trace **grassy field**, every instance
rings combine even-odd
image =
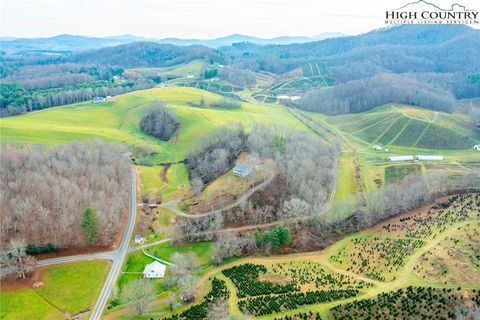
[[[309,63],[302,66],[302,71],[304,76],[307,77],[317,76],[324,75],[328,74],[328,71],[326,63],[316,62],[312,62],[314,63]]]
[[[339,165],[337,183],[337,188],[335,194],[335,200],[340,201],[351,198],[353,196],[358,192],[358,190],[355,178],[355,172],[353,156],[351,152],[343,152],[341,155]]]
[[[43,286],[37,289],[27,288],[20,288],[6,291],[2,290],[0,294],[1,300],[0,319],[64,319],[68,313],[72,315],[83,311],[93,306],[98,296],[109,269],[109,264],[104,261],[89,261],[87,262],[77,262],[44,267],[40,269],[42,277]]]
[[[190,244],[183,246],[174,246],[168,243],[160,244],[146,249],[146,252],[158,258],[169,261],[174,253],[185,253],[192,252],[196,254],[198,258],[198,264],[204,267],[211,264],[212,246],[211,242],[204,242],[200,243]],[[143,254],[143,251],[136,251],[131,253],[127,256],[125,264],[123,268],[123,272],[118,281],[118,286],[121,288],[124,284],[133,279],[137,279],[142,277],[141,273],[142,273],[146,264],[151,263],[153,259]],[[162,279],[157,281],[161,283]]]
[[[407,165],[409,164],[405,165],[394,165],[385,167],[385,183],[388,184],[395,183],[410,175],[419,175],[422,171],[422,166],[417,164]]]
[[[142,68],[126,69],[125,71],[126,75],[130,75],[141,74],[145,76],[153,76],[176,77],[187,77],[189,74],[197,78],[200,76],[202,69],[208,64],[202,60],[195,60],[188,63],[181,64],[168,67],[160,68]]]
[[[364,113],[343,115],[328,117],[327,122],[344,132],[370,145],[380,144],[386,147],[396,146],[421,149],[442,150],[459,150],[472,149],[480,140],[480,130],[470,126],[461,115],[449,114],[406,106],[388,105],[373,109]]]
[[[208,104],[221,100],[221,96],[202,90],[191,88],[167,87],[134,92],[112,98],[112,100],[101,104],[83,103],[50,109],[2,119],[0,123],[0,132],[3,143],[8,142],[44,143],[53,144],[98,137],[108,140],[118,141],[135,146],[150,146],[156,154],[147,160],[155,162],[176,162],[185,158],[186,153],[194,147],[197,139],[219,125],[230,125],[236,123],[242,123],[247,129],[252,127],[254,123],[273,124],[280,124],[294,129],[307,130],[302,123],[293,117],[283,106],[269,106],[253,103],[243,103],[242,108],[233,110],[228,110],[190,107],[189,103],[203,100]],[[144,134],[138,127],[139,120],[148,104],[155,100],[164,100],[180,119],[181,123],[178,136],[173,137],[171,141],[164,142]]]

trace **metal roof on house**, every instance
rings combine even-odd
[[[234,168],[233,170],[239,172],[247,172],[252,170],[252,167],[248,165],[237,164]]]

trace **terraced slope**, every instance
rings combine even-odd
[[[405,106],[387,105],[362,113],[328,117],[327,121],[341,130],[371,144],[377,144],[425,149],[444,150],[456,150],[469,149],[480,142],[480,129],[469,125],[461,116]]]

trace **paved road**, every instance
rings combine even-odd
[[[132,167],[131,174],[131,188],[130,211],[128,223],[119,248],[114,253],[111,270],[104,284],[96,304],[91,314],[90,319],[95,320],[100,318],[107,302],[110,296],[122,267],[124,259],[129,249],[129,243],[135,226],[136,208],[136,176],[135,171]]]
[[[103,286],[99,297],[90,317],[93,320],[100,319],[102,313],[114,287],[119,274],[120,274],[124,259],[129,250],[129,243],[134,229],[137,205],[136,204],[136,176],[135,171],[132,167],[131,174],[131,189],[130,210],[128,223],[120,245],[118,249],[114,251],[102,252],[95,253],[61,257],[37,261],[36,266],[45,266],[63,263],[93,260],[111,260],[112,266],[105,282]],[[0,277],[10,272],[9,268],[0,269]]]
[[[88,254],[84,254],[72,256],[68,256],[48,259],[44,260],[40,260],[36,262],[36,266],[40,267],[45,266],[63,263],[74,262],[78,261],[99,260],[113,260],[116,256],[116,252],[115,251],[111,252],[103,252]],[[5,269],[0,269],[0,277],[12,271],[8,268],[3,268]]]

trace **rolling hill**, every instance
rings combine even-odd
[[[279,124],[302,130],[308,130],[303,124],[289,113],[283,106],[269,106],[252,103],[243,103],[240,109],[229,110],[214,108],[206,108],[192,107],[190,103],[204,100],[207,106],[222,99],[220,95],[194,88],[172,87],[167,87],[133,92],[115,97],[107,102],[96,104],[89,102],[48,109],[12,117],[3,118],[0,124],[0,132],[3,143],[14,142],[57,144],[77,140],[93,139],[97,137],[112,141],[119,141],[134,146],[149,146],[157,153],[151,161],[158,162],[176,162],[184,159],[187,152],[194,147],[197,139],[216,127],[220,125],[230,125],[241,122],[246,128],[251,128],[254,123]],[[150,103],[155,100],[162,100],[176,113],[181,122],[179,132],[171,141],[164,142],[143,133],[138,125],[141,116]]]
[[[423,149],[446,150],[454,150],[469,149],[480,142],[480,129],[469,125],[460,115],[451,114],[406,106],[392,105],[387,105],[362,113],[328,117],[327,122],[347,133],[370,144],[379,144],[387,146],[397,146]]]
[[[167,44],[160,44],[149,42],[137,42],[114,47],[108,47],[79,53],[72,55],[67,58],[69,62],[82,63],[89,63],[109,65],[117,65],[126,68],[155,67],[167,67],[199,59],[210,59],[219,62],[223,61],[222,54],[208,47],[196,45],[194,46],[178,46]]]

